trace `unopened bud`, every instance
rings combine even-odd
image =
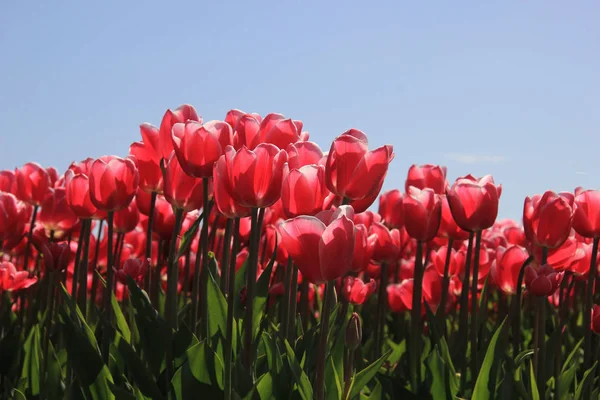
[[[345,337],[345,344],[349,349],[353,351],[357,349],[361,345],[362,339],[362,328],[360,319],[357,313],[353,313],[350,319],[346,328]]]

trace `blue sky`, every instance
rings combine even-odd
[[[372,146],[393,143],[396,155],[384,188],[401,187],[411,163],[435,163],[447,165],[450,180],[470,172],[477,176],[490,173],[504,186],[500,214],[504,217],[520,218],[524,196],[546,190],[572,190],[576,185],[598,188],[600,171],[600,3],[594,1],[398,2],[308,1],[250,2],[66,1],[54,2],[3,1],[0,5],[0,168],[12,168],[31,160],[63,170],[71,161],[108,154],[126,155],[131,142],[139,139],[138,124],[147,121],[158,124],[165,109],[191,102],[205,119],[222,119],[230,108],[266,113],[278,112],[303,121],[313,140],[327,150],[333,137],[353,126],[368,133]]]

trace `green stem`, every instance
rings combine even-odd
[[[81,223],[85,225],[85,233],[83,237],[84,242],[79,275],[79,290],[77,298],[77,303],[82,313],[84,313],[87,309],[86,303],[87,291],[88,263],[89,253],[89,249],[91,230],[91,220],[85,220]]]
[[[170,382],[174,372],[173,345],[173,335],[178,329],[177,300],[177,286],[179,278],[178,260],[176,256],[177,252],[177,248],[176,243],[183,217],[183,209],[175,209],[175,223],[170,243],[167,267],[167,289],[165,307],[165,314],[168,326],[167,333],[166,358],[166,381],[167,387]]]
[[[584,362],[583,366],[585,371],[591,368],[593,360],[593,349],[592,342],[593,340],[591,328],[591,315],[593,303],[593,290],[596,277],[597,261],[597,255],[599,246],[600,238],[596,237],[593,240],[591,260],[588,275],[585,299],[585,307],[583,313],[583,326],[585,334],[584,337]],[[590,385],[587,385],[585,391],[584,398],[588,398]]]
[[[220,284],[222,293],[227,293],[228,276],[230,255],[231,237],[232,233],[233,219],[227,218],[226,225],[223,240],[222,248],[221,271]]]
[[[107,217],[108,230],[107,235],[107,273],[106,286],[103,298],[103,311],[108,322],[108,323],[112,323],[112,312],[111,301],[113,290],[114,275],[113,264],[113,221],[114,213],[109,210]],[[109,329],[103,329],[102,352],[104,362],[108,365],[109,361],[110,338],[111,334]]]
[[[513,329],[513,358],[519,354],[520,350],[520,343],[521,321],[521,308],[522,288],[524,277],[524,273],[527,266],[529,264],[533,261],[533,257],[529,256],[522,265],[520,269],[517,282],[516,293],[513,297],[511,304],[511,308],[513,323],[512,327]]]
[[[95,317],[95,309],[98,287],[97,261],[98,259],[101,240],[102,234],[103,220],[100,220],[98,224],[98,228],[97,232],[95,250],[93,264],[93,269],[92,284],[90,296],[90,306],[87,314],[87,318],[90,319],[93,313]]]
[[[146,235],[146,239],[145,258],[150,260],[144,283],[145,292],[149,292],[150,288],[151,275],[152,245],[153,241],[152,239],[154,219],[155,208],[157,197],[157,192],[152,192],[151,197]]]
[[[281,327],[281,335],[282,339],[288,338],[288,332],[289,326],[288,324],[290,300],[291,273],[292,265],[292,260],[289,256],[287,265],[284,270],[284,278],[283,282],[284,288],[284,293],[283,298],[281,302],[281,307],[282,309],[280,325]]]
[[[453,239],[449,237],[448,241],[446,257],[444,266],[444,270],[442,284],[442,288],[440,305],[437,311],[438,321],[444,321],[445,310],[446,306],[449,287],[449,267],[452,257]],[[444,332],[444,336],[446,336],[446,325],[445,323],[443,328]]]
[[[289,326],[288,331],[288,340],[291,344],[295,341],[296,337],[296,324],[297,302],[298,280],[298,268],[292,263],[289,264],[292,269],[292,274],[290,294],[289,313],[289,318],[288,322]]]
[[[478,348],[477,344],[478,332],[478,300],[477,296],[478,292],[478,279],[480,255],[480,250],[482,231],[477,231],[475,239],[475,245],[473,261],[473,275],[471,287],[471,322],[470,330],[471,352],[471,374],[473,382],[478,375]]]
[[[318,400],[325,400],[325,387],[324,383],[325,373],[325,365],[327,349],[327,342],[329,330],[329,322],[334,294],[334,281],[328,281],[326,285],[320,325],[320,331],[317,358],[315,381],[315,398]]]
[[[459,323],[459,343],[460,347],[459,354],[459,365],[461,369],[461,381],[460,386],[463,391],[465,389],[467,376],[467,367],[468,367],[466,355],[467,351],[468,331],[468,296],[470,285],[470,281],[471,273],[470,268],[472,253],[474,234],[472,231],[469,236],[464,271],[464,277],[462,282],[462,286],[460,300]]]
[[[225,400],[232,400],[232,363],[234,355],[232,353],[233,327],[234,318],[235,290],[235,274],[236,258],[232,257],[228,268],[229,274],[228,273],[227,298],[228,307],[227,316],[226,339],[224,348],[225,366],[224,384],[225,388]],[[239,246],[239,231],[240,221],[239,217],[234,219],[232,254],[237,254]]]
[[[385,314],[387,303],[387,293],[388,269],[388,263],[386,262],[381,263],[379,288],[378,289],[378,301],[376,311],[376,318],[375,335],[373,347],[373,355],[374,359],[378,359],[381,355],[381,350],[383,338],[386,314]],[[347,316],[341,315],[342,320]],[[414,297],[413,299],[413,306],[414,304]]]
[[[202,227],[200,248],[202,249],[201,255],[202,254],[201,260],[202,264],[201,270],[194,272],[199,273],[198,292],[196,292],[200,295],[198,308],[200,309],[194,311],[197,316],[199,311],[200,325],[200,329],[197,333],[197,335],[200,339],[207,337],[208,327],[208,323],[207,319],[208,313],[208,293],[207,289],[208,285],[208,257],[209,247],[208,242],[210,213],[211,211],[211,203],[209,200],[209,178],[205,177],[203,180],[203,197],[204,217]]]
[[[24,254],[23,268],[24,272],[28,270],[28,264],[30,252],[31,242],[32,244],[33,231],[35,227],[35,224],[39,207],[40,206],[34,205],[28,233],[27,237],[27,241]]]
[[[261,236],[262,223],[264,216],[264,208],[259,209],[253,208],[251,218],[251,239],[249,252],[246,289],[246,311],[244,319],[244,367],[250,372],[253,361],[252,352],[252,345],[254,330],[253,322],[254,304],[254,296],[256,281],[258,258],[258,248]]]
[[[417,394],[421,379],[421,368],[420,364],[421,352],[421,303],[422,291],[423,269],[423,242],[417,241],[413,282],[413,290],[411,316],[410,353],[411,369],[410,367],[411,378],[411,382],[413,393]]]

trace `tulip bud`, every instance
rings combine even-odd
[[[352,351],[356,350],[361,344],[362,340],[362,328],[360,319],[357,313],[353,313],[347,325],[345,335],[345,345]]]

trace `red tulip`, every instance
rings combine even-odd
[[[342,285],[342,293],[347,301],[355,305],[359,305],[364,303],[366,299],[370,297],[375,291],[377,286],[376,282],[372,278],[366,285],[361,279],[350,276],[346,276],[343,280]]]
[[[117,233],[125,233],[130,232],[134,230],[138,224],[139,220],[139,213],[136,202],[131,202],[128,206],[114,213],[114,221],[113,219],[114,231]]]
[[[432,189],[428,188],[421,190],[415,187],[410,186],[406,195],[403,200],[403,207],[405,218],[405,227],[409,235],[413,238],[423,242],[433,239],[437,234],[441,220],[441,202],[439,198]]]
[[[351,217],[353,211],[350,206],[341,206],[332,217],[330,221],[324,221],[314,216],[300,216],[283,222],[278,226],[282,237],[282,244],[297,265],[303,277],[313,283],[318,284],[333,280],[345,275],[351,269],[355,237],[355,229]]]
[[[550,248],[555,248],[559,247],[563,244],[570,234],[573,217],[573,212],[568,199],[551,191],[546,191],[543,196],[536,195],[532,198],[527,197],[524,204],[523,221],[526,236],[530,241],[539,246]]]
[[[349,204],[354,208],[355,212],[360,213],[365,211],[374,204],[377,199],[382,187],[383,181],[382,181],[380,186],[375,190],[373,194],[367,197],[361,198],[363,199],[350,200]],[[340,200],[340,205],[343,199],[338,196]]]
[[[547,265],[538,266],[529,264],[531,265],[526,266],[524,279],[527,288],[530,293],[535,296],[540,296],[540,297],[553,295],[562,280],[563,272],[557,272],[551,267]]]
[[[408,192],[409,187],[412,186],[422,190],[426,188],[430,188],[437,194],[444,194],[447,186],[446,175],[447,170],[445,166],[440,167],[440,166],[429,164],[420,165],[420,166],[413,164],[409,169],[405,185],[405,191]]]
[[[329,192],[326,187],[324,178],[325,172],[324,166],[312,164],[301,167],[298,169],[292,169],[287,176],[283,179],[281,197],[283,210],[287,217],[293,217],[301,215],[314,215],[322,210],[324,201]]]
[[[410,311],[412,308],[412,300],[414,283],[413,279],[408,279],[403,281],[399,284],[393,284],[388,286],[387,289],[388,301],[390,308],[393,312],[399,312]]]
[[[295,143],[302,139],[302,122],[290,119],[286,119],[282,114],[272,113],[265,116],[263,120],[261,121],[259,129],[255,136],[252,137],[251,141],[247,141],[250,137],[246,136],[246,146],[253,149],[260,143],[271,143],[281,149],[285,149],[290,144]]]
[[[56,188],[54,189],[50,189],[46,198],[42,204],[38,217],[38,221],[43,225],[47,233],[53,231],[57,237],[61,237],[69,231],[76,225],[79,220],[69,205],[67,201],[65,188]]]
[[[165,240],[169,240],[171,238],[173,231],[175,227],[175,216],[171,205],[162,195],[158,195],[156,200],[154,217],[153,224],[153,231],[159,235],[161,239]]]
[[[24,202],[34,205],[41,205],[52,186],[47,170],[36,163],[31,162],[24,165],[19,169],[16,170],[17,191],[17,197]]]
[[[592,309],[591,312],[592,315],[591,320],[591,330],[596,334],[600,335],[600,305],[595,304]]]
[[[600,190],[587,190],[580,193],[575,197],[574,202],[573,229],[582,236],[590,238],[596,238],[600,237]]]
[[[24,204],[19,202],[13,194],[4,192],[0,192],[0,246],[3,240],[13,238],[22,234],[25,227],[25,214],[28,214]]]
[[[361,224],[355,224],[355,239],[354,252],[351,270],[355,272],[360,272],[366,269],[373,256],[373,254],[377,240],[377,234],[369,234],[369,232],[365,225]]]
[[[238,109],[233,109],[229,111],[228,111],[224,120],[224,122],[228,123],[231,127],[235,129],[237,125],[237,124],[242,117],[248,113],[245,113],[245,112]]]
[[[139,185],[141,189],[147,192],[153,192],[162,193],[162,182],[163,178],[160,166],[160,162],[163,157],[163,152],[160,146],[160,134],[158,128],[148,123],[140,124],[140,129],[143,141],[139,142],[135,142],[130,145],[129,153],[133,156],[139,173]]]
[[[135,258],[131,258],[124,261],[122,268],[116,271],[116,276],[118,281],[123,284],[127,284],[128,278],[129,277],[136,281],[138,281],[143,278],[146,274],[147,269],[149,268],[150,260],[148,259]]]
[[[400,236],[400,232],[396,229],[389,230],[384,224],[376,222],[378,223],[373,223],[369,229],[369,235],[375,234],[377,237],[374,246],[372,259],[378,262],[386,262],[390,263],[396,261],[400,255],[401,247]]]
[[[516,293],[519,273],[523,264],[528,257],[528,253],[525,248],[518,246],[512,246],[505,250],[504,249],[497,251],[496,258],[491,267],[490,273],[493,280],[498,287],[505,293],[511,295]]]
[[[93,218],[100,219],[103,217],[103,213],[98,210],[91,200],[89,179],[87,174],[77,172],[73,169],[69,169],[65,174],[65,182],[66,200],[71,209],[76,216],[82,219],[88,219]]]
[[[353,219],[355,224],[362,224],[369,228],[375,223],[382,222],[382,218],[380,214],[369,211],[364,212],[355,214]]]
[[[262,119],[260,115],[246,114],[239,117],[234,128],[235,130],[235,135],[234,139],[235,149],[238,150],[243,146],[253,149],[259,142],[258,135]]]
[[[89,177],[90,183],[90,197],[92,202],[97,208],[108,212],[115,211],[125,208],[132,200],[138,188],[139,176],[134,162],[128,158],[124,159],[116,156],[103,156],[92,163]]]
[[[368,152],[368,137],[359,130],[351,129],[336,138],[331,146],[326,163],[326,182],[330,191],[340,196],[355,200],[376,196],[387,173],[388,167],[394,156],[392,145],[387,145]]]
[[[442,205],[442,214],[441,218],[440,227],[438,231],[438,234],[440,237],[452,239],[458,241],[463,241],[469,238],[469,233],[460,228],[456,223],[453,216],[449,206],[448,199],[446,195],[441,195],[440,197]]]
[[[441,301],[442,285],[442,279],[433,266],[429,265],[425,270],[423,276],[423,298],[435,314],[439,305]]]
[[[194,121],[189,121],[185,123],[178,123],[173,126],[172,135],[173,143],[176,155],[181,167],[188,175],[199,178],[208,177],[212,176],[213,165],[224,152],[225,147],[233,143],[233,131],[230,125],[221,121],[210,121],[204,124]]]
[[[16,176],[14,172],[10,170],[2,170],[0,173],[0,192],[5,192],[14,194],[17,192],[16,181]]]
[[[195,121],[202,123],[202,118],[198,116],[193,106],[185,104],[174,110],[167,110],[162,119],[159,131],[159,147],[162,154],[161,158],[168,159],[172,151],[174,150],[172,138],[172,128],[177,123],[186,123],[188,120]]]
[[[29,278],[29,271],[17,271],[14,265],[10,262],[4,261],[0,261],[0,294],[4,291],[14,292],[29,288],[31,286],[37,282],[37,277]]]
[[[214,202],[219,212],[223,215],[228,218],[245,217],[250,215],[250,208],[239,205],[233,198],[233,188],[230,183],[228,173],[227,159],[224,154],[215,164],[213,170]]]
[[[177,209],[183,209],[185,212],[199,209],[203,207],[203,182],[201,178],[197,178],[189,175],[184,171],[174,153],[172,153],[165,167],[164,186],[164,195],[167,201]],[[209,185],[209,193],[212,192]]]
[[[443,276],[444,274],[445,265],[448,252],[448,246],[442,246],[436,251],[431,251],[431,260],[434,267],[440,276]],[[454,249],[450,249],[450,257],[448,269],[448,276],[456,276],[460,271],[462,267],[458,261],[457,253]]]
[[[236,152],[230,145],[225,151],[225,162],[223,178],[227,181],[227,187],[231,189],[231,195],[238,204],[244,207],[254,207],[259,208],[271,206],[279,199],[283,180],[287,172],[287,153],[283,150],[279,150],[276,146],[266,143],[261,143],[253,151],[244,146]]]
[[[308,141],[301,141],[299,142],[293,143],[287,146],[286,150],[288,155],[288,163],[290,169],[298,169],[303,166],[314,164],[320,164],[324,165],[324,155],[318,144]]]
[[[66,269],[68,265],[72,260],[73,254],[69,245],[67,242],[50,242],[49,244],[40,244],[41,252],[44,257],[44,264],[47,271],[62,271]]]
[[[403,196],[399,190],[393,189],[381,194],[379,198],[379,209],[378,211],[386,225],[392,228],[401,228],[404,224]]]
[[[498,212],[498,205],[501,192],[501,185],[496,186],[491,175],[478,179],[468,174],[467,176],[457,179],[447,193],[448,202],[453,217],[459,227],[466,231],[474,232],[489,228],[494,225]]]

